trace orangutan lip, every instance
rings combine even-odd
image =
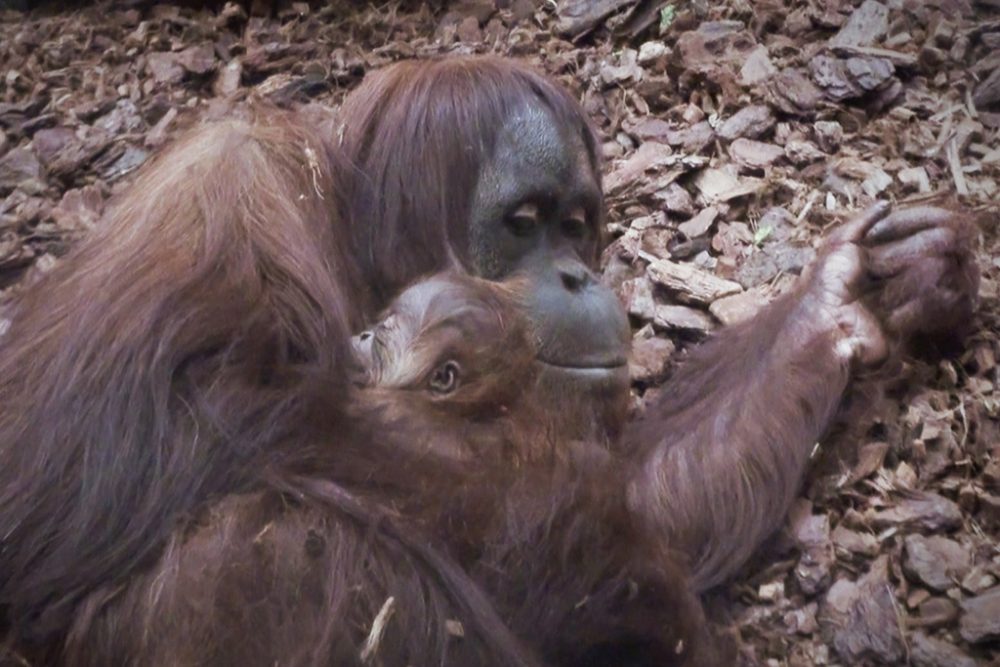
[[[591,364],[573,364],[553,362],[539,357],[537,361],[543,365],[563,370],[578,371],[597,371],[614,370],[624,368],[627,364],[626,360],[619,358],[613,359],[606,362]]]

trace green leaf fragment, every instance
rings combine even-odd
[[[660,17],[659,28],[661,35],[669,29],[676,17],[676,7],[672,4],[668,4],[660,10]]]
[[[753,240],[754,245],[760,245],[770,236],[773,231],[773,226],[764,226],[757,229],[754,235]]]

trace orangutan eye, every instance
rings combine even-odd
[[[528,236],[534,231],[538,224],[539,220],[539,211],[537,205],[533,204],[522,204],[512,213],[505,219],[505,224],[512,233],[516,236]]]
[[[457,362],[450,360],[437,367],[433,372],[429,380],[429,387],[431,391],[440,394],[447,394],[452,392],[459,386],[460,372],[460,367]]]
[[[586,222],[580,218],[573,217],[565,220],[561,224],[563,234],[568,238],[576,240],[582,239],[587,235],[588,229]]]

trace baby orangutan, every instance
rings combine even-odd
[[[415,437],[406,446],[418,455],[458,462],[457,484],[423,491],[408,514],[430,518],[429,531],[438,535],[476,582],[484,588],[511,629],[555,664],[634,665],[720,664],[706,657],[707,646],[698,639],[704,631],[700,603],[691,595],[666,546],[637,533],[625,504],[624,484],[629,467],[613,459],[602,438],[604,422],[591,423],[596,405],[577,405],[576,414],[553,414],[551,397],[539,395],[550,387],[538,383],[533,334],[518,305],[524,292],[516,278],[501,284],[455,274],[441,274],[417,283],[402,293],[376,327],[353,339],[366,372],[366,407],[380,406],[390,423],[397,417]],[[587,422],[592,438],[567,441],[565,424],[578,434]]]
[[[445,273],[415,284],[398,297],[378,326],[353,340],[361,368],[348,424],[338,442],[319,442],[294,462],[275,461],[270,489],[226,496],[174,534],[160,560],[124,586],[90,595],[78,611],[61,662],[77,665],[455,665],[721,665],[702,635],[706,630],[700,605],[665,546],[637,533],[625,504],[623,466],[600,444],[567,443],[555,438],[532,389],[537,385],[531,332],[518,307],[518,286]],[[328,470],[323,476],[295,471]]]

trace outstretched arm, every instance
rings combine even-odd
[[[659,403],[650,406],[644,418],[630,425],[624,445],[640,457],[641,469],[627,489],[631,506],[657,531],[690,557],[696,590],[706,590],[728,578],[781,523],[801,483],[811,451],[831,423],[854,371],[884,362],[891,348],[922,335],[944,338],[970,319],[979,282],[971,251],[972,226],[950,211],[930,208],[903,210],[887,216],[888,206],[878,204],[833,234],[797,290],[772,304],[753,320],[727,329],[695,351],[671,380],[671,387]]]

